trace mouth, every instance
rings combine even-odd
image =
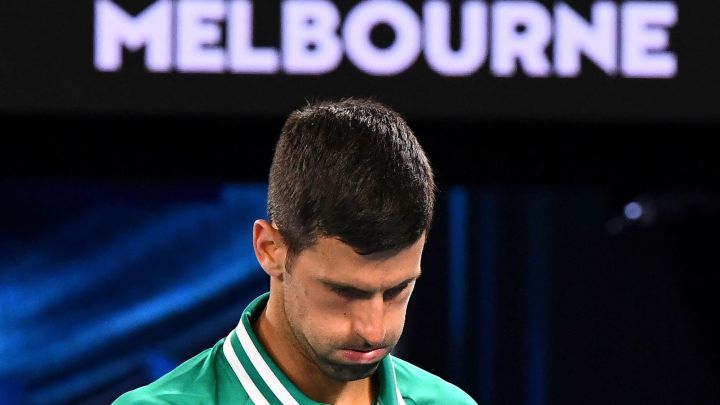
[[[369,364],[377,362],[387,355],[388,352],[386,348],[375,348],[377,349],[365,350],[343,349],[339,351],[342,358],[346,361],[357,364]]]

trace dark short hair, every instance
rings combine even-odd
[[[340,101],[312,103],[290,114],[284,125],[276,147],[269,177],[268,202],[268,215],[282,235],[291,257],[314,245],[319,237],[334,237],[349,245],[358,253],[363,255],[402,249],[413,244],[429,229],[432,221],[435,193],[434,177],[427,158],[417,139],[403,118],[385,105],[369,99],[345,99]]]

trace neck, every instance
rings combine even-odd
[[[255,332],[266,351],[288,378],[309,398],[318,402],[336,404],[368,404],[372,403],[377,394],[377,384],[374,378],[368,377],[360,380],[350,381],[340,381],[332,379],[326,375],[300,346],[291,330],[284,313],[281,300],[278,302],[279,295],[271,295],[266,307],[253,326]]]

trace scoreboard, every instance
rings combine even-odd
[[[720,27],[713,19],[720,11],[720,4],[708,0],[685,3],[677,1],[521,1],[373,0],[351,1],[309,0],[83,0],[68,2],[29,0],[0,4],[0,112],[36,113],[216,115],[279,117],[310,99],[368,96],[382,100],[412,119],[449,119],[471,121],[487,119],[618,120],[668,120],[696,122],[720,122]]]

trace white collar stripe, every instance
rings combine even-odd
[[[231,367],[235,373],[243,387],[254,404],[259,405],[269,405],[269,403],[266,399],[260,392],[243,367],[232,347],[231,341],[232,331],[226,338],[223,347],[223,352]]]
[[[393,378],[396,392],[397,402],[398,405],[406,405],[404,400],[401,394],[397,383],[397,379],[395,371],[394,364],[392,361],[392,357],[388,356],[391,365]]]
[[[272,371],[264,360],[252,341],[242,321],[241,321],[236,329],[237,336],[243,349],[257,371],[271,390],[283,405],[299,405],[295,399],[287,390]]]

